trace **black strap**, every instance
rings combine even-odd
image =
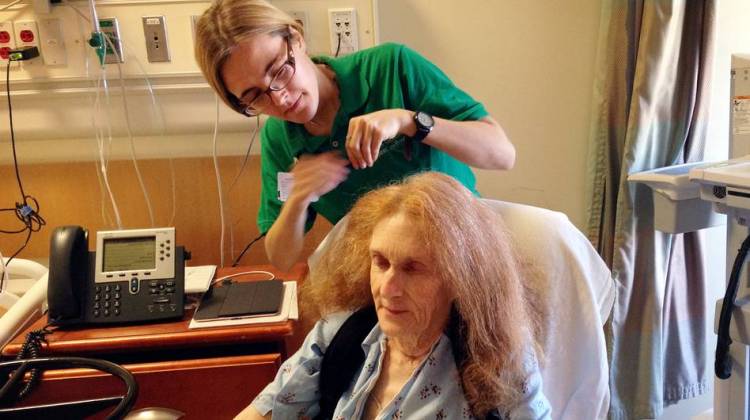
[[[332,419],[335,408],[342,394],[348,389],[355,374],[365,361],[365,355],[360,345],[378,321],[374,307],[370,306],[357,311],[348,318],[337,332],[325,351],[321,365],[319,389],[321,394],[320,405],[320,411],[314,420],[325,420]]]
[[[366,356],[361,345],[377,322],[377,315],[374,307],[370,306],[354,312],[342,325],[335,335],[325,351],[321,365],[319,388],[321,397],[320,402],[320,411],[314,420],[330,420],[341,397],[351,384],[355,374],[363,364]],[[453,306],[446,334],[450,338],[456,366],[460,369],[466,357],[464,334],[464,323],[457,311]],[[487,415],[487,419],[499,419],[498,410],[492,410]]]

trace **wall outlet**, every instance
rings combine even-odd
[[[168,45],[166,23],[164,16],[147,16],[142,18],[146,45],[147,57],[149,62],[171,62]]]
[[[39,22],[39,42],[43,47],[41,53],[45,65],[66,65],[66,52],[64,38],[60,19],[56,18],[41,18]]]
[[[12,22],[8,21],[4,22],[0,22],[0,62],[7,63],[8,59],[8,55],[11,50],[16,48],[15,36]]]
[[[352,8],[341,8],[337,9],[328,9],[329,21],[329,29],[331,45],[331,54],[340,56],[354,52],[358,50],[358,30],[356,9]]]
[[[24,21],[22,22],[14,22],[13,24],[16,43],[16,47],[18,48],[30,46],[35,46],[40,50],[40,54],[43,52],[39,42],[39,34],[36,22],[34,21]],[[41,56],[30,60],[23,61],[23,65],[33,65],[42,62]]]

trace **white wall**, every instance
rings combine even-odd
[[[66,3],[53,6],[49,14],[38,14],[27,1],[0,12],[0,23],[9,22],[41,21],[48,18],[59,19],[65,50],[65,65],[50,65],[39,59],[11,66],[11,82],[14,124],[19,158],[22,163],[92,160],[97,156],[92,121],[95,114],[100,122],[108,118],[114,139],[111,159],[129,158],[129,148],[118,74],[121,69],[127,86],[130,121],[138,156],[142,158],[210,156],[211,150],[211,135],[216,114],[215,97],[202,77],[193,56],[192,16],[200,15],[211,2],[204,0],[96,0],[99,18],[114,17],[118,19],[123,43],[125,63],[119,68],[115,65],[107,65],[106,75],[110,86],[111,105],[100,105],[98,114],[94,112],[95,83],[99,75],[93,50],[87,46],[92,26],[73,10],[73,6],[88,17],[87,1],[70,0]],[[355,7],[357,12],[360,48],[367,48],[375,44],[375,19],[371,0],[277,0],[271,2],[282,10],[304,12],[309,19],[305,37],[313,54],[330,52],[327,12],[329,8]],[[230,155],[244,155],[254,122],[229,110],[221,104],[219,154]],[[165,15],[171,63],[148,63],[141,17]],[[8,146],[9,135],[7,117],[3,114],[4,121],[0,119],[0,147]],[[0,165],[12,162],[10,154],[0,153]],[[5,89],[0,89],[1,109],[5,109]],[[148,94],[147,77],[155,93],[155,100]],[[42,51],[49,39],[41,39]],[[105,102],[104,93],[100,90],[100,102]]]
[[[591,117],[591,99],[601,0],[537,1],[513,0],[473,0],[451,1],[409,0],[379,0],[380,42],[393,41],[407,44],[424,55],[444,70],[455,83],[485,104],[489,111],[504,127],[517,148],[517,164],[511,172],[477,171],[480,192],[485,196],[536,205],[562,211],[581,229],[585,223],[585,199],[587,142]]]

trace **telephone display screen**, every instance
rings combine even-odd
[[[139,237],[107,239],[103,240],[103,258],[102,267],[104,272],[135,270],[154,269],[156,261],[156,238],[152,236],[148,237]]]

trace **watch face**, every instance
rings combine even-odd
[[[430,115],[423,112],[419,112],[415,115],[417,120],[423,127],[427,128],[431,128],[434,124],[433,118]]]

